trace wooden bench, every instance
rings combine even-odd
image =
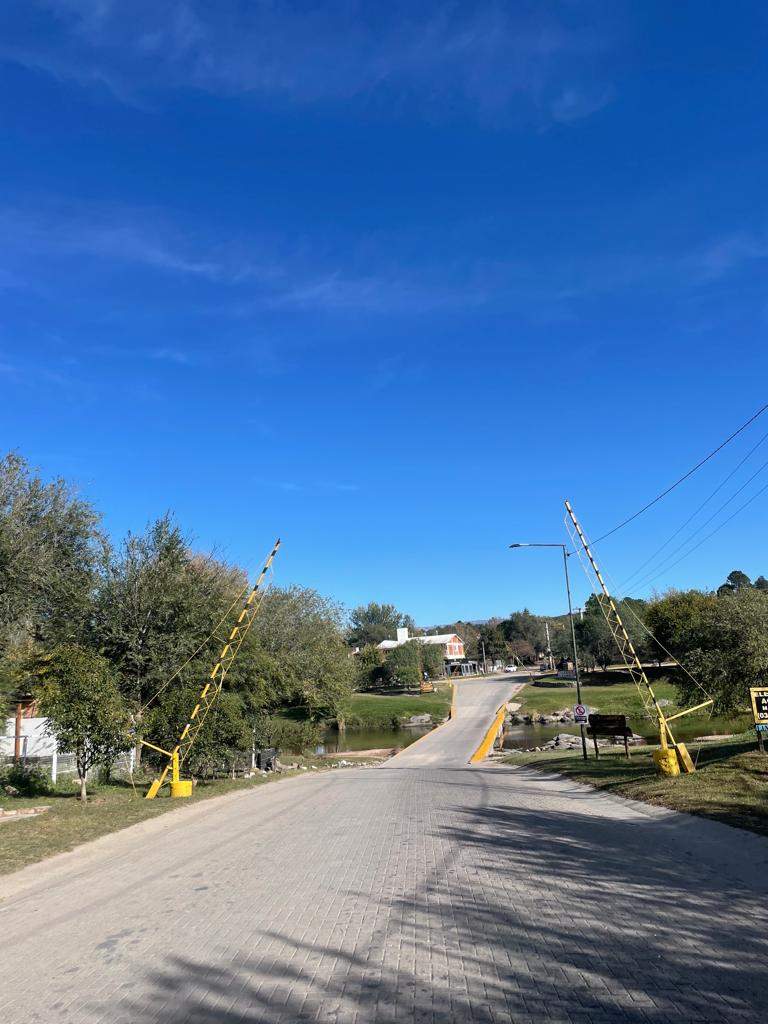
[[[596,758],[600,758],[597,741],[598,737],[623,738],[624,742],[625,754],[629,759],[628,739],[633,735],[632,730],[627,726],[626,715],[613,715],[589,714],[588,719],[589,725],[586,733],[593,738]]]

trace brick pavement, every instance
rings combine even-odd
[[[768,841],[712,823],[621,801],[558,778],[502,766],[465,764],[509,686],[482,681],[460,684],[459,718],[379,769],[349,769],[242,792],[147,822],[0,882],[2,962],[0,1012],[6,1024],[150,1024],[325,1021],[334,1024],[394,1024],[398,1022],[631,1022],[758,1022],[768,980],[764,901]]]

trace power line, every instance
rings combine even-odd
[[[717,454],[765,412],[768,408],[768,403],[766,403],[733,433],[682,476],[636,512],[596,539],[593,543],[596,544],[614,534],[633,521],[674,490]]]
[[[768,489],[768,483],[766,483],[746,501],[721,523],[706,535],[692,548],[686,552],[677,560],[663,569],[656,573],[651,575],[648,579],[642,580],[638,586],[647,584],[660,576],[665,574],[689,556],[736,517],[739,513],[753,502],[758,497]]]
[[[624,591],[628,584],[640,574],[692,521],[698,514],[739,470],[762,444],[768,439],[767,431],[730,472],[684,522],[681,526],[676,529],[664,543],[651,554],[630,576],[626,577],[620,585],[620,590]],[[700,529],[691,534],[688,540],[692,539]],[[687,541],[674,550],[678,551]],[[666,557],[657,568],[663,564],[669,556]],[[712,519],[706,521],[703,525],[707,525]],[[736,491],[733,497],[740,492]],[[753,477],[746,482],[749,483]]]

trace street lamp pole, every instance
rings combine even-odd
[[[535,547],[557,547],[561,549],[563,557],[563,563],[567,594],[570,625],[576,686],[577,703],[582,705],[580,669],[579,665],[573,612],[568,565],[568,552],[565,544],[551,543],[514,543],[509,545],[510,548]],[[580,724],[583,757],[586,762],[588,758],[584,724]]]

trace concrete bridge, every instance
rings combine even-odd
[[[20,872],[0,883],[2,959],[0,1013],[6,1024],[154,1024],[323,1021],[338,1024],[389,1024],[393,1022],[627,1022],[631,1023],[764,1021],[768,994],[768,944],[765,936],[768,841],[721,825],[631,803],[534,771],[467,762],[512,685],[499,679],[459,683],[456,718],[379,768],[352,769],[286,781],[180,809]]]

